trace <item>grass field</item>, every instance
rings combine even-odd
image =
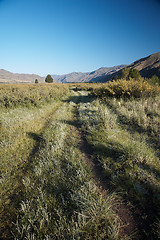
[[[26,239],[31,240],[36,239],[96,239],[160,239],[160,233],[160,120],[160,95],[158,90],[145,85],[147,93],[135,97],[134,94],[128,94],[127,98],[118,92],[117,96],[108,95],[112,86],[93,84],[54,84],[20,85],[0,85],[0,203],[0,235],[2,240],[19,239]],[[120,213],[122,206],[124,210]],[[139,89],[141,93],[142,85]],[[124,86],[120,88],[124,90]]]

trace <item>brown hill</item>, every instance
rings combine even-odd
[[[153,54],[144,58],[142,58],[129,65],[128,67],[133,69],[134,68],[140,71],[141,76],[146,77],[151,77],[156,74],[159,78],[160,76],[160,52]]]
[[[44,82],[44,78],[39,76],[40,75],[32,74],[24,74],[12,73],[3,69],[0,69],[0,83],[34,83],[36,78],[40,82]]]

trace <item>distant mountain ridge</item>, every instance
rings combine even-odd
[[[159,52],[137,60],[131,64],[130,65],[126,65],[127,68],[136,69],[139,71],[142,77],[150,78],[154,75],[158,75],[156,76],[160,77],[160,52]],[[121,70],[120,70],[116,72],[107,76],[108,77],[101,78],[101,82],[107,82],[109,80],[113,79],[116,75],[120,75]]]
[[[125,68],[126,67],[139,70],[142,77],[146,77],[149,78],[153,76],[154,75],[158,75],[156,76],[160,77],[160,52],[153,54],[146,57],[138,60],[129,65],[122,65],[111,67],[103,67],[99,69],[92,72],[83,73],[79,72],[75,72],[64,75],[52,75],[53,79],[57,82],[61,82],[65,83],[70,82],[105,82],[112,79],[113,78],[120,73],[121,69]]]
[[[51,75],[53,79],[57,82],[67,83],[72,82],[99,82],[105,78],[106,78],[112,74],[115,73],[125,67],[127,65],[118,65],[120,66],[108,67],[104,67],[100,68],[97,70],[90,72],[83,73],[81,72],[75,72],[63,75]]]
[[[42,83],[43,81],[44,83],[44,78],[38,75],[34,74],[24,74],[14,73],[4,70],[5,69],[0,69],[0,83],[34,83],[36,78],[37,80],[38,78],[38,81]]]
[[[120,73],[121,69],[125,67],[131,68],[134,69],[134,68],[140,71],[141,76],[149,78],[156,74],[159,78],[160,76],[160,52],[153,54],[144,58],[142,58],[136,61],[129,65],[122,65],[111,67],[103,67],[91,72],[73,72],[68,74],[60,75],[51,75],[54,80],[54,82],[61,83],[85,82],[105,82],[110,80]],[[35,74],[26,74],[12,73],[3,69],[0,69],[0,83],[34,83],[36,78],[41,83],[45,81],[45,78]]]
[[[134,62],[128,66],[128,67],[132,69],[134,68],[140,71],[141,76],[150,78],[151,77],[155,74],[156,75],[159,77],[160,77],[160,52],[153,54],[148,56],[144,58],[142,58]]]

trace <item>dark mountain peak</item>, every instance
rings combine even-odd
[[[134,68],[140,71],[141,75],[144,77],[153,77],[151,76],[156,75],[160,77],[160,52],[156,52],[158,53],[155,53],[144,58],[139,59],[128,66],[128,67],[133,69]]]
[[[137,60],[128,66],[130,67],[134,66],[135,68],[135,66],[139,67],[140,66],[141,68],[142,64],[146,66],[148,65],[148,66],[152,65],[156,63],[159,63],[160,61],[160,52],[153,54],[143,58]]]

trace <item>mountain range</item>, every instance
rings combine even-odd
[[[75,72],[67,74],[61,75],[50,75],[54,78],[54,82],[64,83],[75,82],[105,82],[113,78],[114,76],[119,74],[122,68],[126,66],[133,69],[135,68],[140,71],[141,76],[146,77],[151,77],[156,74],[159,78],[160,76],[160,52],[153,54],[144,58],[142,58],[136,61],[129,65],[122,65],[111,67],[103,67],[91,72]],[[36,78],[41,83],[45,81],[45,77],[42,77],[38,75],[32,74],[22,74],[14,73],[7,71],[3,69],[0,69],[0,83],[34,83]]]
[[[57,82],[67,83],[72,82],[100,82],[104,79],[113,74],[119,71],[127,65],[118,65],[120,66],[108,67],[104,67],[100,68],[97,70],[90,72],[83,73],[81,72],[75,72],[63,75],[52,75],[52,78]]]

